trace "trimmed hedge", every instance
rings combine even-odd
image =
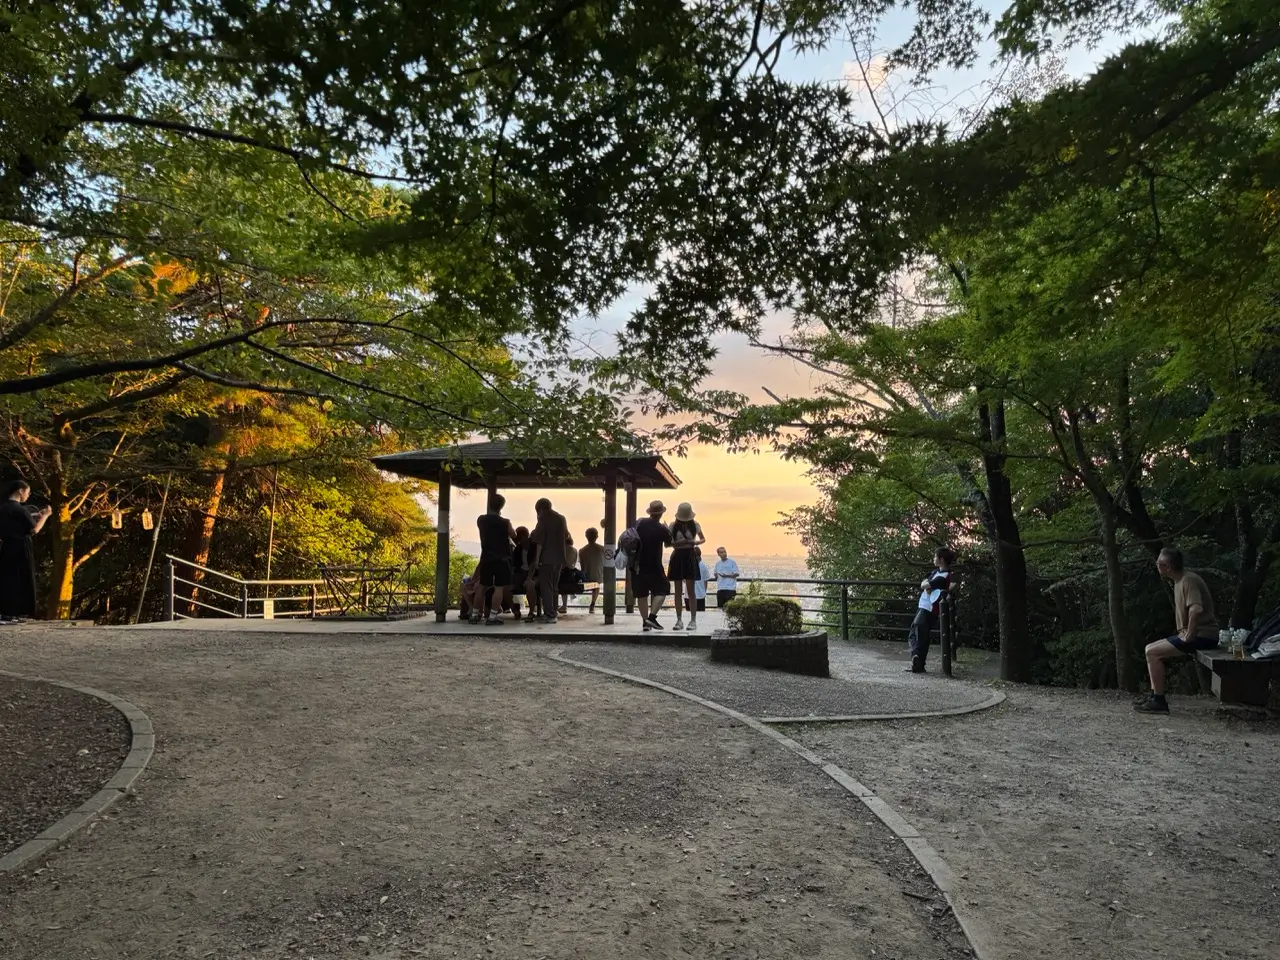
[[[730,630],[749,636],[781,636],[801,634],[804,630],[800,605],[795,601],[784,597],[747,595],[737,597],[725,606],[725,612]]]

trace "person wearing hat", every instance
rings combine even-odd
[[[647,516],[635,523],[635,529],[640,541],[633,581],[634,590],[642,618],[644,632],[663,629],[657,619],[657,615],[669,591],[669,582],[663,567],[663,549],[672,544],[671,532],[661,519],[665,512],[665,505],[659,500],[653,500],[646,510]]]
[[[684,501],[677,506],[675,522],[670,527],[672,551],[667,572],[668,579],[675,585],[676,620],[673,630],[682,630],[682,600],[686,597],[690,615],[689,630],[696,629],[696,583],[700,575],[700,545],[706,541],[702,530],[696,520],[692,505]]]

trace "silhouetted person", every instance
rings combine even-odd
[[[47,506],[34,513],[24,505],[30,495],[30,486],[25,480],[16,480],[9,485],[7,498],[0,505],[0,621],[11,622],[34,617],[36,608],[36,588],[34,554],[32,536],[40,531],[51,514],[51,508]]]

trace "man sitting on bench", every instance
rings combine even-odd
[[[1217,648],[1218,626],[1214,612],[1213,598],[1204,580],[1196,573],[1184,570],[1182,551],[1166,546],[1157,557],[1157,568],[1160,574],[1174,583],[1174,604],[1177,635],[1148,644],[1145,651],[1151,686],[1151,695],[1135,705],[1135,710],[1144,713],[1169,713],[1165,694],[1166,660],[1194,654],[1196,650]]]

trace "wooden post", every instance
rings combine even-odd
[[[449,522],[451,481],[449,472],[446,468],[441,470],[438,488],[437,546],[434,606],[437,623],[446,621],[449,606],[449,571],[450,567]]]
[[[491,472],[486,475],[486,482],[488,494],[486,500],[483,510],[487,512],[489,508],[489,500],[498,493],[497,478],[496,473]]]
[[[311,584],[309,587],[309,601],[310,619],[314,620],[317,618],[318,606],[318,594],[316,584]]]
[[[240,610],[240,618],[249,618],[249,586],[245,584],[241,587]]]
[[[610,468],[606,475],[604,490],[605,497],[604,530],[605,542],[616,549],[617,535],[616,501],[617,471]],[[616,609],[617,577],[615,568],[611,559],[607,559],[604,566],[603,597],[604,624],[610,625],[614,624]]]
[[[625,484],[626,496],[625,519],[627,528],[634,526],[637,520],[637,492],[634,478]],[[628,614],[634,612],[635,606],[634,586],[632,582],[630,570],[626,573],[625,596],[625,609]]]
[[[175,585],[175,565],[173,559],[167,559],[167,589],[165,597],[164,616],[164,620],[170,622],[175,619],[174,603]]]
[[[849,624],[848,611],[849,591],[848,584],[841,584],[840,632],[842,641],[849,642]]]
[[[939,627],[943,674],[949,677],[952,675],[951,652],[951,640],[952,622],[954,611],[950,598],[945,592],[939,604]]]

